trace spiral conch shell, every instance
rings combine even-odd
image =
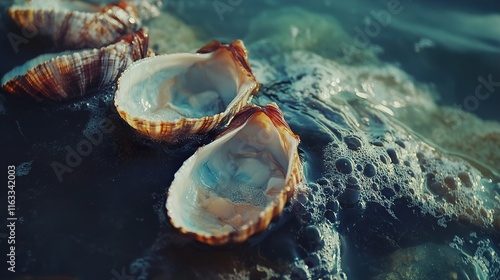
[[[103,7],[89,4],[79,1],[57,0],[28,0],[22,5],[14,5],[9,8],[8,13],[15,22],[30,33],[40,36],[50,37],[55,46],[66,49],[98,48],[109,44],[113,42],[119,37],[136,31],[140,25],[140,20],[137,14],[135,6],[128,2],[123,1],[116,4],[107,5]]]
[[[247,54],[242,41],[238,40],[226,45],[214,41],[201,48],[196,54],[184,53],[161,55],[141,60],[130,66],[121,76],[118,81],[115,97],[115,105],[121,117],[132,127],[141,133],[152,138],[169,142],[176,142],[191,135],[207,133],[215,128],[225,126],[238,111],[249,103],[251,96],[257,92],[258,84],[253,75],[247,58]]]
[[[280,215],[285,204],[293,193],[295,188],[303,179],[302,167],[298,154],[299,137],[292,132],[277,105],[273,103],[262,108],[254,105],[245,107],[240,113],[236,115],[226,130],[211,143],[198,149],[194,155],[189,158],[177,172],[168,192],[166,206],[171,223],[182,232],[193,236],[196,240],[213,245],[244,241],[251,235],[267,228],[272,218]]]
[[[149,40],[147,28],[142,28],[134,33],[120,37],[111,45],[97,49],[89,49],[76,52],[72,51],[54,54],[45,54],[35,58],[13,69],[2,77],[2,88],[13,95],[31,97],[38,101],[47,100],[59,101],[82,96],[94,90],[114,84],[120,75],[132,62],[148,56],[148,44]]]

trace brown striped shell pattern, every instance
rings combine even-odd
[[[37,57],[20,66],[16,67],[2,77],[2,88],[13,95],[30,97],[38,101],[46,100],[59,101],[82,96],[94,90],[114,84],[120,75],[132,62],[143,58],[149,55],[148,50],[149,36],[146,28],[142,28],[132,34],[121,36],[113,43],[99,49],[89,49],[78,51],[69,51],[53,54],[45,54]]]
[[[124,1],[104,6],[94,5],[79,1],[59,0],[28,0],[19,5],[14,5],[9,8],[8,13],[14,22],[29,33],[42,37],[49,37],[55,46],[61,49],[71,49],[98,48],[109,44],[115,41],[120,36],[132,33],[138,29],[140,25],[140,21],[135,7],[131,2]]]

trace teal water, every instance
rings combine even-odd
[[[335,1],[239,1],[166,1],[161,4],[162,15],[144,23],[150,27],[152,46],[158,52],[194,51],[213,38],[227,42],[237,38],[244,39],[255,76],[262,86],[253,102],[262,105],[276,101],[293,131],[301,137],[300,152],[306,176],[305,192],[296,195],[266,231],[241,244],[215,248],[197,243],[183,236],[170,225],[164,208],[166,193],[176,171],[197,147],[212,140],[212,135],[175,146],[167,146],[139,137],[118,115],[112,104],[113,89],[62,105],[40,105],[2,94],[0,98],[2,166],[14,164],[18,170],[16,203],[19,220],[17,231],[17,275],[10,274],[2,267],[0,279],[62,275],[71,279],[494,279],[500,278],[499,235],[500,116],[498,112],[500,72],[499,6],[491,1],[467,2],[403,1],[389,9],[389,1],[353,1],[342,4]],[[51,164],[66,161],[70,151],[78,148],[84,136],[101,134],[102,138],[72,171],[58,179]],[[16,55],[9,40],[2,36],[2,73],[47,48],[31,39]],[[0,30],[6,34],[17,31],[3,15]],[[99,128],[102,120],[110,120],[112,129],[105,132]]]

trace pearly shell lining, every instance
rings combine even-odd
[[[262,212],[277,199],[292,171],[292,165],[293,153],[297,151],[298,140],[288,134],[280,134],[278,130],[264,113],[260,112],[251,117],[247,122],[208,145],[198,150],[196,154],[187,160],[176,175],[170,191],[167,206],[171,219],[186,231],[208,236],[225,234],[236,231],[257,221]]]
[[[153,59],[146,59],[138,62],[124,73],[119,83],[122,93],[116,95],[116,104],[120,104],[120,109],[127,112],[131,117],[138,117],[145,120],[160,122],[175,122],[182,118],[192,119],[223,113],[243,87],[250,89],[253,83],[237,84],[240,80],[238,67],[227,51],[205,54],[174,54],[158,56]]]

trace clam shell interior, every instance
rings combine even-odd
[[[274,207],[282,191],[286,186],[286,180],[292,171],[292,160],[297,152],[298,140],[288,133],[280,133],[280,128],[275,126],[268,116],[262,112],[257,112],[242,125],[224,135],[208,145],[200,149],[190,158],[186,162],[176,174],[170,190],[167,202],[167,207],[171,220],[175,226],[185,232],[189,232],[208,237],[222,235],[241,230],[258,223],[259,217],[267,211],[274,211],[269,207]]]
[[[119,88],[115,97],[115,103],[121,110],[126,112],[133,118],[138,118],[154,122],[175,122],[182,118],[193,119],[219,114],[230,108],[239,92],[252,90],[255,86],[255,82],[245,76],[228,51],[203,54],[174,54],[157,56],[153,59],[145,59],[137,62],[128,69],[119,80]]]
[[[70,55],[74,54],[74,51],[64,51],[66,52],[54,53],[49,53],[40,55],[32,59],[21,65],[15,67],[8,72],[3,76],[1,80],[1,84],[4,85],[10,80],[18,76],[25,75],[29,69],[32,69],[43,63],[59,56]]]

